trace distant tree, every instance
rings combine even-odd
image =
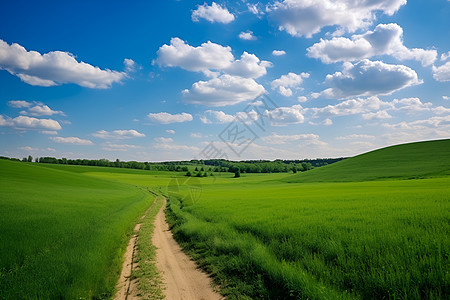
[[[28,160],[25,156],[22,160],[22,162],[27,162]]]
[[[200,172],[199,171],[196,175],[196,177],[201,177],[204,175]]]
[[[199,171],[197,166],[195,169],[196,173],[197,172]]]
[[[192,175],[190,171],[187,171],[186,176],[191,177]]]
[[[30,155],[29,155],[27,160],[28,162],[32,162],[33,160],[32,156]]]
[[[35,159],[36,164],[37,163],[39,162],[39,158],[37,156]]]
[[[297,173],[297,169],[294,165],[292,168],[292,172],[295,173]]]
[[[235,173],[235,174],[234,178],[238,178],[241,177],[240,169],[238,168],[237,168],[234,173]]]
[[[201,167],[201,170],[202,172],[205,171],[204,167]]]

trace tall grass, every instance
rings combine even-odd
[[[321,299],[353,298],[368,299],[443,299],[449,297],[449,265],[450,243],[449,238],[450,178],[420,180],[337,183],[315,183],[298,185],[276,182],[244,183],[203,185],[203,198],[194,205],[186,204],[180,209],[177,199],[172,199],[168,210],[175,237],[200,263],[203,267],[214,274],[217,282],[222,285],[224,294],[232,298],[240,297],[275,299],[298,298]]]

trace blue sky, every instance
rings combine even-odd
[[[295,159],[348,156],[389,145],[414,141],[450,138],[450,1],[440,0],[376,0],[370,1],[287,0],[266,2],[246,1],[134,1],[127,3],[120,1],[0,1],[0,155],[20,158],[28,155],[79,158],[153,161],[225,157],[231,159]]]

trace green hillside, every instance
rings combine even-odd
[[[378,180],[441,177],[450,175],[450,139],[411,143],[387,147],[366,153],[326,166],[315,169],[304,173],[300,173],[290,176],[285,179],[286,182],[328,182],[351,181],[365,181]]]

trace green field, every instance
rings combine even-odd
[[[134,225],[153,201],[154,196],[142,188],[89,176],[84,173],[73,173],[84,169],[80,167],[70,167],[65,170],[60,170],[33,163],[23,163],[0,160],[0,299],[72,299],[109,298],[114,292],[121,266],[122,257]]]
[[[169,210],[169,218],[178,241],[198,260],[201,265],[215,276],[216,282],[222,286],[222,292],[230,298],[249,298],[283,299],[290,298],[323,299],[349,298],[364,299],[444,299],[450,296],[449,256],[450,252],[450,179],[449,175],[450,140],[405,145],[384,149],[301,174],[281,179],[279,175],[255,176],[248,175],[239,179],[225,178],[202,180],[202,198],[191,200],[188,185],[172,195]],[[405,180],[407,178],[427,178]]]
[[[234,178],[230,172],[204,178],[189,178],[180,173],[96,167],[25,163],[0,160],[0,299],[89,299],[110,298],[114,293],[124,251],[133,227],[153,201],[154,192],[168,197],[167,217],[177,240],[213,277],[224,295],[231,299],[342,299],[448,299],[450,295],[450,212],[450,140],[402,145],[383,149],[303,173],[243,174],[241,178]],[[149,277],[141,282],[141,288],[154,293],[161,293],[151,285],[159,280],[150,264],[134,276]],[[154,254],[149,238],[140,240],[140,246],[145,248],[140,259],[145,261]],[[150,236],[152,225],[151,218],[158,210],[152,210],[142,228]]]

